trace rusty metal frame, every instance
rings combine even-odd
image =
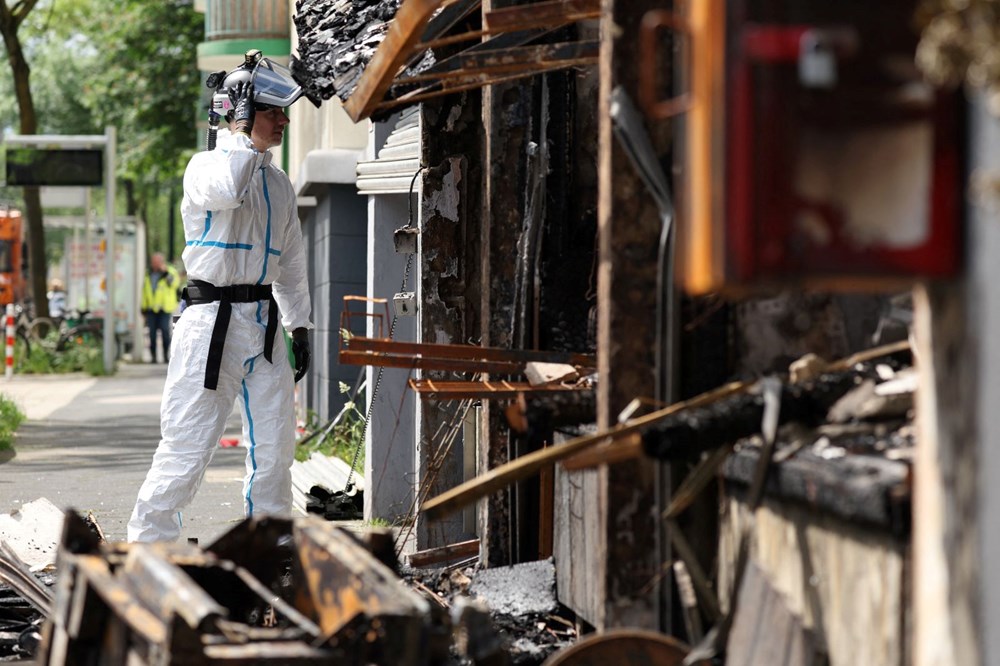
[[[528,362],[563,363],[589,369],[596,367],[596,358],[592,355],[563,352],[528,350],[512,350],[465,345],[405,342],[382,338],[370,338],[355,336],[341,339],[338,361],[343,364],[474,373],[482,372],[509,375],[522,374]]]
[[[338,337],[343,345],[345,344],[343,331],[346,331],[351,338],[365,336],[354,336],[350,334],[351,328],[351,322],[359,318],[374,319],[377,332],[373,339],[387,339],[384,334],[386,329],[386,322],[389,318],[388,300],[383,298],[372,298],[355,295],[344,295],[344,306],[340,320],[341,333]],[[374,310],[381,305],[385,312],[372,312],[352,310],[351,304],[358,303],[372,304]]]
[[[484,399],[489,400],[512,399],[523,393],[548,393],[588,390],[592,387],[580,385],[549,384],[534,386],[526,382],[492,381],[442,381],[430,379],[411,379],[409,385],[421,398],[442,401],[473,399]]]
[[[592,355],[569,352],[506,349],[468,345],[405,342],[386,339],[354,337],[344,343],[345,348],[360,352],[421,356],[429,358],[492,362],[505,365],[509,368],[521,366],[529,362],[561,363],[588,368],[596,367],[596,357]]]
[[[444,38],[439,36],[468,14],[469,7],[459,2],[450,16],[436,20],[434,14],[442,4],[441,0],[404,0],[390,24],[386,35],[359,79],[357,86],[344,104],[344,109],[355,123],[370,116],[376,111],[450,93],[564,68],[595,64],[597,56],[571,57],[558,61],[540,62],[532,59],[529,50],[518,54],[519,61],[502,68],[498,62],[491,67],[488,62],[473,62],[471,68],[463,68],[437,77],[440,88],[420,91],[418,95],[405,94],[388,101],[386,97],[393,85],[432,80],[426,74],[402,80],[398,79],[403,68],[427,48],[477,39],[484,35],[539,28],[552,29],[578,21],[598,17],[600,13],[600,0],[550,0],[485,12],[482,30]],[[497,79],[495,74],[517,72],[509,78]],[[536,57],[545,58],[545,49],[535,50]],[[449,86],[442,82],[442,77],[457,80]]]

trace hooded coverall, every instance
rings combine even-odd
[[[161,407],[161,439],[128,525],[128,541],[176,540],[181,532],[180,510],[192,501],[224,429],[235,399],[241,406],[244,444],[248,447],[243,493],[245,514],[290,514],[291,505],[291,466],[294,454],[294,381],[282,336],[276,335],[270,363],[263,356],[269,301],[252,302],[234,302],[225,340],[216,390],[205,388],[210,343],[220,302],[188,305],[177,324]],[[200,280],[220,288],[231,285],[270,285],[282,317],[281,324],[288,330],[312,327],[305,261],[294,190],[286,174],[271,163],[271,152],[258,152],[247,136],[222,130],[215,150],[195,154],[185,171],[182,207],[186,246],[182,256],[190,282]]]

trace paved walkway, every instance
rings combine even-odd
[[[0,452],[0,514],[8,512],[29,501],[44,497],[61,508],[74,508],[84,514],[91,510],[110,540],[125,540],[127,521],[159,440],[159,405],[166,373],[166,365],[122,365],[114,376],[97,378],[84,375],[15,376],[10,382],[0,376],[0,393],[12,398],[29,417],[17,432],[14,452]],[[184,526],[182,537],[197,537],[202,544],[209,543],[242,519],[242,483],[245,448],[218,448],[194,503],[183,512]],[[239,437],[241,423],[236,409],[228,421],[226,437]]]

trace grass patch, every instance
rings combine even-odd
[[[30,354],[22,347],[15,347],[15,371],[20,374],[58,374],[82,372],[95,376],[105,376],[102,347],[81,339],[63,351],[55,351],[57,337],[54,333],[45,339],[32,344]]]
[[[305,427],[308,436],[317,433],[310,439],[296,446],[295,459],[302,462],[306,461],[315,450],[328,457],[338,457],[349,464],[353,462],[355,451],[359,452],[355,471],[364,470],[364,446],[362,440],[364,428],[364,414],[358,409],[356,401],[348,401],[340,412],[331,422],[321,423],[315,413],[310,409]],[[349,393],[351,388],[341,382],[340,389],[341,393]],[[359,394],[356,400],[363,403],[363,397]]]
[[[0,393],[0,451],[12,449],[13,445],[14,434],[18,427],[24,421],[25,416],[11,398]]]

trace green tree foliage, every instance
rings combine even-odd
[[[91,13],[87,28],[98,49],[97,66],[90,77],[86,92],[88,106],[92,108],[100,125],[111,124],[119,128],[120,176],[136,184],[136,199],[147,201],[166,184],[179,178],[188,158],[197,145],[195,127],[202,84],[197,65],[196,48],[203,37],[204,16],[194,11],[190,0],[90,0],[98,10]]]
[[[31,80],[38,120],[37,133],[68,134],[103,134],[106,124],[118,128],[118,175],[121,180],[125,211],[146,221],[151,248],[166,250],[170,187],[178,187],[184,166],[197,145],[198,101],[203,88],[197,65],[196,48],[203,37],[204,15],[194,11],[191,0],[41,0],[20,27],[25,55],[31,66]],[[0,133],[18,132],[18,112],[10,68],[0,68]],[[0,188],[0,201],[20,205],[20,190]]]

